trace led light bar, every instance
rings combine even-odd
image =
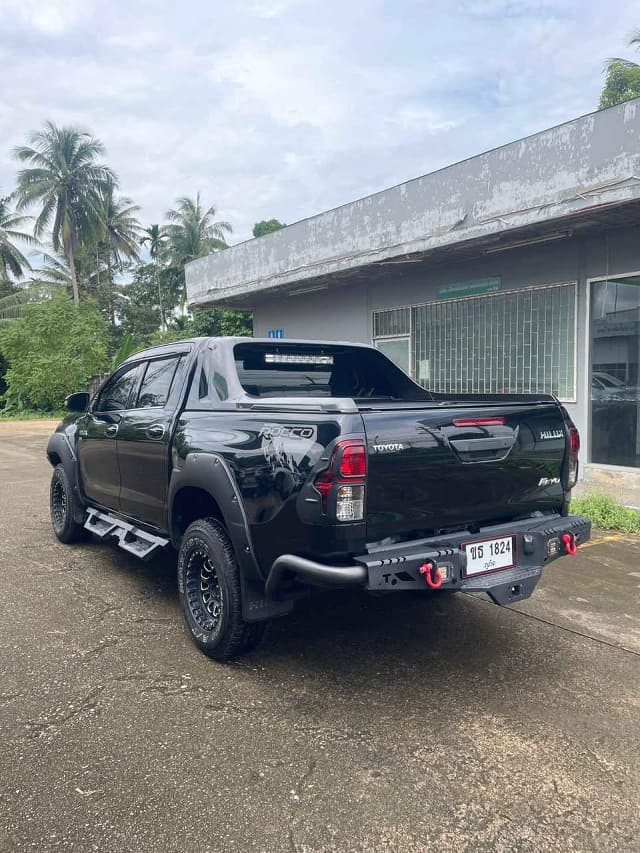
[[[266,353],[264,357],[265,363],[278,364],[304,364],[333,365],[334,361],[333,356],[322,355],[289,354],[271,353]]]

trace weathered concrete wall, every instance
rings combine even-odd
[[[423,251],[550,220],[603,204],[640,198],[640,99],[594,113],[300,222],[272,234],[195,261],[187,266],[187,290],[190,304],[207,304],[243,294],[246,305],[254,306],[258,292],[408,253]]]

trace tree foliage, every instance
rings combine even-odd
[[[231,225],[217,217],[216,208],[203,203],[199,194],[179,197],[166,215],[166,222],[143,228],[138,219],[139,207],[130,199],[117,193],[117,177],[103,161],[105,151],[101,141],[79,128],[59,126],[47,121],[42,129],[29,135],[28,144],[14,148],[14,157],[22,163],[13,195],[0,201],[0,386],[8,363],[7,386],[4,401],[14,409],[30,407],[48,409],[59,406],[65,394],[82,386],[92,376],[131,349],[138,350],[156,342],[196,336],[251,335],[252,318],[248,312],[186,309],[185,264],[226,247]],[[261,234],[283,226],[276,219],[255,224]],[[41,259],[30,256],[31,268],[19,244],[37,246]],[[33,235],[23,231],[24,224],[33,219]],[[142,247],[147,247],[152,263],[140,255]]]
[[[600,99],[599,106],[602,109],[613,106],[636,97],[640,97],[640,65],[631,60],[617,57],[607,61],[605,82]],[[628,42],[629,47],[640,48],[640,30],[634,32]]]
[[[632,66],[619,63],[614,63],[609,66],[606,75],[605,84],[603,88],[599,103],[601,109],[613,106],[636,97],[640,97],[640,66]]]
[[[67,297],[59,297],[45,302],[27,305],[20,318],[0,329],[0,348],[9,365],[5,378],[7,388],[4,396],[7,410],[35,409],[54,410],[61,408],[65,397],[70,393],[87,387],[89,379],[105,367],[107,359],[107,326],[94,304],[85,300],[76,307]]]
[[[273,218],[269,220],[263,220],[256,223],[253,228],[252,231],[254,238],[257,238],[281,229],[287,225],[280,222],[276,219]]]

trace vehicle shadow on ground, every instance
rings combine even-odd
[[[492,604],[484,596],[401,593],[373,596],[359,590],[318,591],[297,602],[291,615],[271,621],[260,648],[232,666],[243,668],[259,668],[271,673],[275,684],[281,675],[317,678],[321,674],[333,681],[351,683],[360,679],[369,680],[382,672],[386,682],[403,682],[406,675],[422,681],[422,676],[432,684],[459,676],[467,683],[482,677],[486,685],[527,681],[544,683],[563,676],[567,667],[565,652],[559,648],[556,634],[543,626],[535,627],[521,614]],[[145,564],[111,544],[95,541],[84,547],[98,549],[112,571],[125,575],[136,584],[139,599],[158,603],[170,609],[178,623],[182,620],[178,599],[176,573],[176,555],[171,551],[163,552]],[[188,636],[185,630],[185,653]]]
[[[566,670],[567,663],[554,635],[547,627],[533,626],[525,617],[495,605],[484,597],[459,594],[451,596],[398,594],[378,597],[347,591],[343,593],[320,594],[300,603],[290,617],[273,621],[263,644],[251,658],[272,668],[276,661],[287,667],[312,676],[329,663],[333,673],[348,679],[380,670],[392,673],[426,671],[430,678],[461,676],[466,680],[478,677],[516,682],[539,678],[545,682]]]

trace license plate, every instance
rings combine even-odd
[[[471,576],[515,566],[515,545],[513,536],[507,536],[493,539],[489,539],[466,543],[464,547],[467,559],[466,576]]]

